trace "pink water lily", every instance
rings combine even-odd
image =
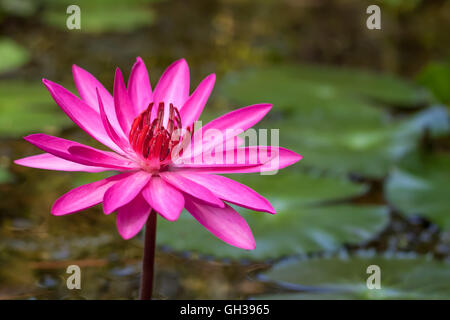
[[[73,65],[73,76],[80,98],[54,82],[44,79],[44,83],[53,98],[73,122],[95,139],[111,150],[105,151],[64,139],[40,133],[28,136],[24,139],[46,152],[14,161],[19,165],[50,170],[96,172],[114,170],[120,173],[111,177],[75,188],[57,199],[51,210],[52,214],[58,216],[74,213],[102,203],[105,215],[117,211],[117,229],[124,239],[132,238],[142,229],[153,210],[167,220],[176,221],[184,207],[201,224],[214,235],[230,245],[249,250],[255,249],[255,242],[251,231],[245,220],[228,203],[274,214],[275,210],[266,199],[248,187],[218,174],[265,171],[267,161],[272,161],[273,157],[255,162],[209,163],[175,162],[172,150],[186,142],[190,143],[195,136],[194,123],[198,120],[209,97],[215,82],[215,74],[208,75],[190,95],[190,79],[188,65],[184,59],[178,60],[168,67],[152,92],[147,70],[141,58],[136,59],[126,87],[121,71],[117,68],[112,96],[93,75],[77,66]],[[271,108],[271,104],[257,104],[233,111],[206,124],[202,129],[216,129],[222,131],[228,128],[247,130],[263,118]],[[276,170],[300,161],[301,156],[287,149],[276,148],[277,161]],[[258,158],[261,150],[272,151],[271,147],[243,147],[235,145],[232,150],[228,149],[222,152],[242,152]],[[195,157],[223,142],[207,140],[191,149]]]

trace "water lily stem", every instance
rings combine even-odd
[[[151,300],[153,288],[154,270],[155,247],[156,237],[156,233],[157,213],[152,210],[150,214],[146,223],[145,233],[144,252],[142,268],[141,282],[140,299],[143,300]]]

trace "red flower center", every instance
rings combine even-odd
[[[169,117],[166,125],[164,127],[164,116],[165,110],[163,101],[158,106],[156,117],[151,121],[153,107],[155,103],[150,103],[147,109],[140,114],[133,122],[129,135],[129,141],[134,151],[148,161],[151,167],[159,169],[161,165],[165,165],[171,161],[171,152],[174,146],[180,143],[183,139],[182,132],[182,124],[180,115],[178,109],[171,104],[169,107]],[[190,136],[190,128],[188,127],[186,131]]]

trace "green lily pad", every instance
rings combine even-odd
[[[10,15],[24,17],[28,17],[35,13],[39,5],[38,1],[32,0],[0,0],[0,10]]]
[[[346,199],[361,195],[368,190],[368,186],[364,184],[359,184],[353,183],[342,177],[331,177],[310,173],[306,174],[297,170],[290,168],[282,170],[273,176],[262,176],[258,174],[232,174],[228,177],[246,185],[257,191],[263,196],[284,199],[284,201],[294,202],[299,205],[316,205],[325,202],[336,200]]]
[[[416,161],[412,161],[394,170],[386,182],[386,198],[392,205],[402,212],[408,215],[420,215],[425,216],[445,230],[450,230],[450,216],[449,212],[450,204],[450,199],[448,195],[450,188],[450,156],[446,154],[437,154],[439,155],[420,156]]]
[[[412,118],[405,122],[403,129],[411,132],[424,133],[427,129],[430,138],[438,138],[446,136],[450,133],[450,115],[447,107],[436,105],[421,111],[416,114]]]
[[[364,186],[354,186],[337,179],[312,178],[300,173],[285,172],[273,177],[259,177],[259,185],[254,178],[237,178],[242,182],[250,182],[249,185],[256,185],[255,189],[268,198],[277,211],[275,215],[257,212],[241,208],[236,208],[247,221],[252,229],[256,242],[256,250],[247,251],[230,246],[217,239],[199,224],[189,213],[184,211],[178,220],[173,223],[159,218],[158,235],[158,243],[169,247],[177,251],[191,251],[220,258],[247,258],[252,260],[273,259],[289,255],[314,251],[335,249],[344,243],[354,243],[368,240],[385,226],[388,220],[388,213],[385,207],[376,206],[328,205],[321,206],[313,205],[322,202],[346,198],[359,194],[364,190]]]
[[[417,147],[417,142],[423,128],[418,123],[415,128],[408,120],[400,122],[393,119],[381,108],[377,107],[373,100],[397,106],[418,106],[427,99],[427,94],[413,86],[391,76],[379,75],[359,71],[321,67],[297,66],[279,66],[256,71],[246,71],[228,76],[223,89],[225,96],[242,104],[250,104],[256,101],[272,102],[275,106],[273,112],[260,126],[280,129],[280,145],[288,147],[303,155],[302,167],[310,167],[326,170],[331,173],[355,173],[373,178],[383,178],[394,164]]]
[[[421,72],[418,77],[418,82],[422,85],[430,89],[430,90],[438,100],[450,106],[450,95],[449,91],[450,85],[450,62],[432,62],[427,65]]]
[[[82,0],[75,3],[80,7],[81,15],[80,31],[91,33],[114,32],[128,32],[144,26],[152,24],[155,18],[155,14],[147,4],[156,2],[158,0],[133,0],[129,1],[111,0]],[[67,30],[66,21],[69,16],[66,12],[66,8],[74,2],[69,0],[64,1],[46,0],[48,7],[44,13],[43,19],[46,23],[59,28]]]
[[[72,174],[71,183],[73,187],[74,188],[97,181],[105,179],[114,175],[118,174],[118,172],[114,171],[106,171],[102,172],[93,173],[83,172],[77,172]]]
[[[415,127],[410,121],[388,124],[361,122],[353,123],[349,114],[347,120],[332,122],[323,122],[316,125],[302,125],[295,122],[298,117],[293,117],[289,120],[267,123],[266,128],[279,128],[280,144],[299,153],[304,157],[301,164],[301,168],[315,168],[338,174],[353,173],[373,178],[381,178],[385,176],[393,165],[412,152],[416,150],[423,128],[418,123]]]
[[[429,92],[392,75],[378,74],[364,71],[326,66],[288,65],[273,66],[257,70],[250,70],[232,74],[228,78],[223,88],[226,96],[243,103],[254,103],[254,101],[269,101],[282,108],[288,107],[301,108],[312,103],[317,105],[326,100],[331,101],[346,98],[373,100],[397,106],[403,106],[408,107],[422,104],[429,99]]]
[[[60,108],[54,103],[45,87],[39,83],[31,83],[15,81],[3,81],[0,85],[0,135],[10,137],[18,137],[30,133],[41,132],[54,133],[59,129],[67,126],[71,124],[70,120]]]
[[[256,299],[296,299],[300,300],[309,299],[450,299],[450,265],[446,262],[432,260],[425,257],[401,256],[392,257],[386,256],[362,256],[342,258],[337,257],[302,260],[292,260],[280,263],[261,276],[266,280],[271,281],[300,292],[263,295]],[[374,272],[367,273],[367,268],[372,265],[380,267],[380,289],[368,289],[367,280]]]
[[[12,179],[12,175],[7,169],[0,166],[0,184],[3,183],[7,183],[11,181]]]
[[[0,72],[5,72],[19,67],[23,65],[28,62],[30,57],[28,51],[18,44],[12,40],[7,38],[0,38]]]

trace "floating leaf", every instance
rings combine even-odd
[[[81,172],[73,173],[71,181],[72,183],[73,188],[79,187],[79,186],[87,184],[104,179],[105,179],[113,175],[118,174],[118,172],[112,171],[104,171],[106,172],[89,173],[85,172]]]
[[[380,178],[386,175],[392,165],[416,148],[421,129],[419,125],[415,128],[408,121],[400,122],[392,120],[388,114],[374,104],[371,99],[401,106],[415,106],[423,102],[425,94],[413,86],[403,82],[390,76],[378,75],[363,72],[321,67],[295,66],[279,66],[256,71],[249,71],[229,76],[224,88],[225,95],[246,105],[258,101],[268,101],[273,102],[277,110],[284,110],[278,118],[275,112],[260,126],[280,129],[280,145],[287,146],[303,155],[302,167],[313,167],[338,173],[355,173],[375,178]]]
[[[16,16],[26,17],[30,16],[35,13],[39,4],[38,1],[32,0],[0,0],[0,6],[1,10],[8,14]]]
[[[283,287],[300,292],[294,293],[287,293],[264,295],[256,298],[260,299],[296,299],[300,300],[307,299],[450,299],[450,267],[449,263],[428,259],[424,257],[418,257],[398,255],[393,257],[370,255],[364,255],[353,257],[336,257],[285,261],[276,265],[262,276],[263,279],[277,283]],[[373,272],[368,273],[367,268],[372,265],[378,266],[380,270],[381,289],[368,289],[367,280]]]
[[[229,97],[243,103],[254,103],[254,101],[271,101],[279,107],[286,107],[290,105],[296,108],[301,108],[312,103],[317,104],[326,100],[333,100],[346,98],[373,100],[397,106],[413,106],[422,104],[429,99],[428,92],[392,75],[379,74],[357,70],[326,66],[288,65],[280,66],[268,67],[257,70],[244,71],[230,75],[224,87],[225,94]]]
[[[11,181],[12,180],[12,176],[10,172],[7,169],[0,166],[0,184],[5,183],[7,183]]]
[[[363,190],[350,186],[339,180],[317,178],[317,181],[300,173],[292,174],[287,173],[285,177],[271,180],[271,177],[258,177],[260,181],[256,190],[267,196],[278,212],[274,215],[252,211],[245,209],[237,208],[251,226],[256,242],[256,251],[246,251],[232,247],[218,240],[205,229],[187,212],[183,212],[177,222],[170,222],[160,219],[158,230],[158,243],[168,246],[178,251],[191,251],[222,258],[247,258],[253,260],[284,257],[283,256],[320,250],[335,249],[344,243],[358,242],[367,240],[384,227],[388,220],[388,213],[384,207],[370,206],[335,205],[323,206],[308,206],[308,204],[339,198],[346,198],[357,194]],[[312,191],[306,191],[309,185]],[[278,185],[283,186],[277,190]]]
[[[55,133],[54,131],[71,123],[70,119],[66,116],[52,100],[44,86],[38,83],[33,84],[24,82],[12,81],[4,82],[0,83],[0,134],[3,136],[17,137],[28,133],[43,132]]]
[[[298,116],[289,120],[269,123],[266,127],[279,129],[280,145],[293,149],[303,156],[302,168],[316,168],[337,174],[353,173],[374,178],[381,178],[385,176],[391,167],[405,156],[416,149],[421,132],[420,126],[414,127],[408,122],[397,123],[389,125],[362,123],[348,123],[352,120],[343,121],[327,122],[311,126],[296,124],[296,119],[302,116]]]
[[[431,62],[422,70],[418,77],[418,82],[424,86],[430,89],[430,90],[438,100],[450,106],[450,94],[449,90],[450,86],[450,62],[441,62],[443,63],[435,62]]]
[[[408,215],[421,215],[427,217],[445,230],[450,230],[450,199],[448,195],[450,188],[450,156],[446,154],[423,156],[416,161],[412,161],[393,171],[386,183],[386,196],[388,201],[395,207],[402,212]]]
[[[12,40],[7,38],[0,38],[0,72],[10,71],[11,70],[19,67],[23,65],[29,61],[29,55],[27,51],[22,47]]]
[[[285,199],[284,201],[294,202],[299,205],[314,205],[322,202],[353,197],[363,194],[368,189],[366,185],[353,183],[342,177],[315,176],[312,174],[306,174],[290,168],[284,169],[273,176],[262,176],[258,174],[235,174],[228,176],[232,179],[240,182],[252,188],[265,197],[272,197]]]
[[[149,3],[156,2],[156,0],[131,0],[127,1],[113,0],[81,0],[76,3],[80,7],[81,13],[81,31],[91,33],[99,33],[111,31],[116,32],[128,32],[143,26],[151,24],[154,20],[154,13],[148,6]],[[66,8],[74,2],[70,0],[63,1],[47,0],[48,8],[44,13],[44,21],[49,24],[67,30],[66,21],[69,16],[66,12]]]
[[[450,133],[450,115],[448,109],[442,106],[434,106],[419,112],[406,122],[404,128],[412,132],[423,132],[428,131],[430,135],[430,138],[437,138],[445,136]]]

